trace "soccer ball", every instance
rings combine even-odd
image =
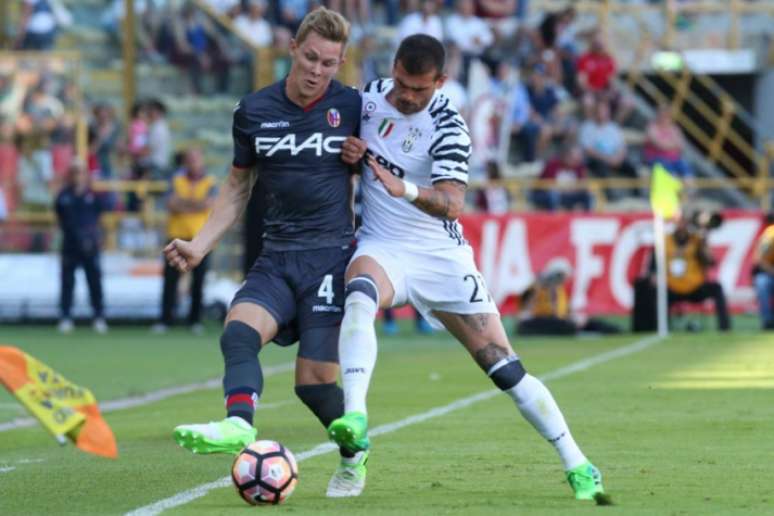
[[[281,503],[291,495],[298,482],[298,472],[297,463],[291,451],[278,442],[267,440],[261,440],[253,443],[242,450],[236,458],[232,466],[232,479],[241,497],[247,502],[252,505]]]

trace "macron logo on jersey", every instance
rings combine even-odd
[[[318,132],[312,134],[305,140],[299,144],[295,134],[291,133],[287,134],[281,138],[277,137],[256,137],[255,142],[256,154],[270,157],[280,151],[289,151],[292,156],[295,156],[304,150],[312,150],[318,158],[324,153],[337,154],[341,153],[341,145],[347,138],[343,136],[331,136],[324,138],[322,133]]]
[[[265,122],[261,123],[260,128],[263,129],[287,128],[290,127],[290,123],[287,121],[282,120],[282,121],[269,122]]]

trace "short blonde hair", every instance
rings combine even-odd
[[[296,43],[300,45],[312,31],[316,33],[326,40],[339,43],[342,43],[342,49],[347,45],[350,28],[350,24],[342,15],[335,11],[320,7],[306,14],[295,36]]]

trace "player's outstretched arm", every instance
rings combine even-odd
[[[214,248],[225,233],[238,219],[244,211],[249,199],[250,194],[256,175],[255,171],[251,170],[232,167],[214,202],[212,210],[204,226],[190,242],[178,239],[173,240],[165,247],[164,252],[167,260],[171,265],[184,272],[192,269],[197,266],[210,251]]]
[[[448,220],[456,220],[462,214],[466,187],[464,183],[454,180],[444,180],[435,182],[432,188],[419,187],[396,176],[377,163],[373,156],[367,154],[366,158],[368,165],[373,171],[376,177],[384,186],[388,193],[394,197],[403,197],[423,211],[431,215]]]

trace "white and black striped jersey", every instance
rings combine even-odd
[[[405,116],[387,101],[386,96],[393,86],[392,79],[380,79],[368,83],[363,92],[360,136],[368,143],[368,150],[381,165],[399,177],[423,187],[431,187],[436,181],[453,180],[467,184],[471,141],[466,123],[446,96],[437,91],[426,108],[420,112]],[[459,222],[443,220],[426,213],[404,199],[390,196],[368,167],[363,172],[362,186],[363,203],[362,224],[358,234],[362,238],[370,237],[398,242],[403,246],[417,246],[423,249],[440,249],[466,245]]]

